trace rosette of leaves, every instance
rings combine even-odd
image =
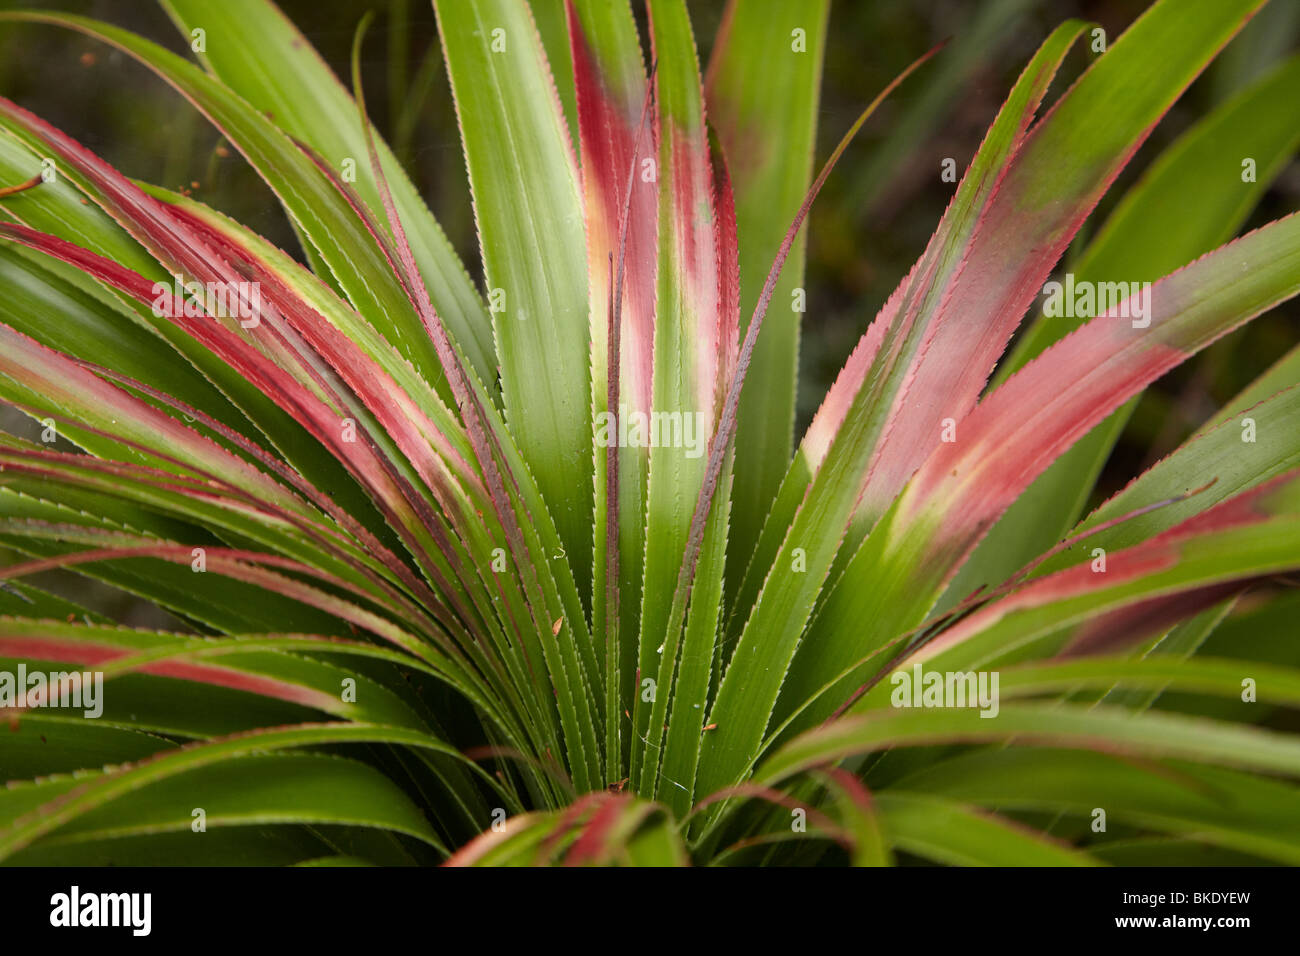
[[[1201,119],[1130,188],[1070,268],[1081,282],[1151,281],[1149,313],[1132,322],[1126,302],[1088,321],[1037,317],[1035,297],[1098,202],[1171,105],[1260,6],[1260,0],[1160,0],[1045,108],[1049,86],[1088,24],[1069,21],[1045,39],[1009,92],[921,256],[868,327],[803,436],[792,436],[804,221],[812,200],[874,101],[813,178],[813,146],[828,4],[733,3],[702,76],[684,1],[649,0],[644,40],[626,2],[436,1],[442,48],[460,128],[486,282],[478,289],[363,108],[358,56],[350,95],[289,21],[264,0],[164,0],[183,36],[204,35],[197,63],[111,25],[53,12],[4,13],[3,30],[75,29],[136,58],[182,94],[266,180],[301,239],[301,261],[196,199],[132,180],[17,103],[0,101],[0,397],[35,421],[43,439],[0,437],[2,668],[103,675],[103,715],[16,701],[0,740],[0,857],[10,863],[597,863],[910,862],[1033,864],[1300,861],[1294,818],[1300,742],[1278,714],[1300,702],[1291,635],[1297,602],[1278,584],[1300,561],[1300,352],[1292,351],[1180,447],[1091,514],[1080,514],[1137,395],[1167,370],[1300,290],[1300,218],[1289,216],[1233,239],[1298,142],[1300,64],[1292,59]],[[895,706],[893,673],[998,674],[998,708]],[[127,627],[66,586],[86,578],[145,599],[175,617],[169,631]],[[702,428],[703,454],[674,441],[598,440],[611,417]],[[166,305],[158,286],[204,290]]]

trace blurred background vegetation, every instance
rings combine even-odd
[[[940,179],[941,162],[951,156],[963,171],[1020,70],[1052,28],[1070,16],[1093,21],[1113,40],[1148,4],[1143,0],[842,0],[832,5],[819,124],[818,163],[868,100],[909,62],[942,39],[952,40],[939,57],[888,100],[851,148],[813,211],[809,233],[808,305],[802,342],[799,434],[857,339],[923,248],[956,187]],[[58,125],[133,177],[185,190],[253,227],[295,255],[300,255],[293,233],[269,190],[197,112],[143,67],[86,37],[49,26],[0,26],[0,92]],[[281,6],[340,75],[345,75],[354,28],[368,8],[380,15],[365,44],[364,67],[372,116],[394,146],[472,273],[480,269],[467,180],[429,0],[282,0]],[[1295,300],[1213,347],[1148,390],[1097,491],[1106,497],[1178,442],[1300,338],[1300,307]],[[1147,142],[1081,233],[1077,250],[1142,171],[1188,125],[1295,51],[1300,19],[1298,0],[1273,0],[1192,87]],[[78,12],[129,28],[184,54],[189,48],[158,5],[146,0],[0,0],[0,7],[21,6]],[[1267,195],[1248,227],[1300,209],[1300,165],[1293,161]],[[695,0],[690,4],[703,63],[724,10],[721,0]],[[1095,56],[1081,40],[1067,61],[1049,104]]]

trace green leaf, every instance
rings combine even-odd
[[[964,866],[1092,866],[1098,863],[1085,854],[991,814],[981,812],[960,803],[926,794],[891,792],[879,795],[882,822],[891,844],[897,848],[945,864]]]
[[[856,440],[870,449],[866,461],[848,466],[839,480],[844,486],[838,496],[854,496],[855,520],[846,543],[837,542],[843,563],[875,516],[879,501],[866,512],[857,499],[878,464],[890,464],[889,488],[875,490],[875,498],[883,498],[903,475],[904,462],[882,459],[880,445],[888,431],[894,403],[919,360],[920,339],[928,324],[940,326],[939,308],[946,300],[944,292],[961,274],[965,258],[972,253],[979,226],[992,209],[1001,175],[1014,156],[1061,62],[1084,27],[1079,21],[1068,21],[1052,33],[1025,68],[993,124],[924,255],[889,300],[840,373],[806,432],[771,510],[735,601],[730,631],[734,634],[755,602],[760,587],[780,561],[773,563],[781,544],[789,545],[788,532],[811,484],[831,455],[842,456],[848,446],[849,414],[854,413],[853,427],[866,435]],[[934,383],[935,401],[952,387],[950,382]],[[839,538],[845,528],[831,526],[826,533]],[[909,456],[925,443],[916,442]]]
[[[879,807],[862,782],[845,770],[835,768],[824,773],[829,792],[833,798],[842,823],[853,839],[852,864],[859,867],[891,866],[894,862],[883,828],[883,819]]]
[[[1096,807],[1105,809],[1109,823],[1114,821],[1222,846],[1294,866],[1300,856],[1300,839],[1292,823],[1298,794],[1295,787],[1230,770],[1175,761],[1146,764],[1104,753],[1016,747],[972,752],[915,772],[896,782],[899,789],[1005,810],[1060,812],[1091,822]],[[1089,850],[1100,853],[1106,843],[1089,845]]]
[[[197,718],[200,727],[207,718],[201,684],[222,687],[283,701],[340,718],[401,726],[416,730],[428,729],[407,703],[385,687],[353,669],[308,658],[303,654],[369,656],[420,669],[428,669],[403,654],[365,644],[311,637],[261,637],[212,639],[112,626],[86,626],[55,622],[0,618],[0,656],[91,666],[109,682],[134,673],[153,675],[150,681],[136,683],[137,692],[121,700],[114,682],[103,701],[108,721],[168,733],[192,733],[188,720]],[[165,701],[177,704],[184,698],[172,689],[174,681],[184,682],[194,699],[163,726],[150,726],[148,714],[167,714],[148,698],[156,687]],[[354,693],[345,695],[345,680],[352,680]]]
[[[705,721],[710,691],[717,678],[716,662],[720,655],[722,591],[724,566],[729,540],[731,507],[729,497],[734,466],[729,462],[725,470],[717,506],[711,510],[703,541],[690,599],[690,610],[682,643],[678,672],[672,685],[664,752],[657,785],[658,798],[668,804],[678,818],[684,817],[691,807],[703,744]]]
[[[684,0],[652,0],[649,8],[657,70],[655,77],[658,112],[659,260],[653,352],[653,411],[680,417],[681,431],[651,444],[646,499],[646,539],[638,673],[653,676],[655,692],[648,703],[640,693],[633,699],[634,734],[631,774],[642,793],[653,793],[662,756],[661,745],[680,650],[680,621],[674,622],[672,604],[662,598],[679,587],[696,505],[707,474],[704,436],[714,434],[736,353],[738,314],[729,306],[724,285],[725,236],[734,235],[720,197],[704,121],[704,102],[693,34]],[[692,584],[702,573],[721,574],[721,562],[697,568]],[[711,659],[711,643],[701,659]],[[696,441],[688,445],[688,427]]]
[[[28,859],[37,858],[44,848],[107,838],[122,839],[165,832],[190,831],[195,822],[194,809],[202,810],[205,827],[281,824],[315,824],[378,827],[419,838],[445,854],[446,850],[420,811],[394,783],[369,765],[333,756],[264,754],[241,756],[134,786],[131,791],[82,814],[52,832],[28,851]],[[43,808],[82,787],[94,787],[114,774],[95,773],[49,780],[0,791],[0,820],[15,829],[20,816],[42,817]],[[191,834],[196,844],[205,838],[203,831]]]
[[[822,469],[813,484],[818,506],[804,510],[798,519],[808,521],[807,536],[792,529],[786,540],[820,545],[810,561],[811,573],[779,579],[779,592],[767,609],[775,615],[775,626],[761,619],[762,595],[747,627],[756,624],[757,636],[744,648],[749,657],[746,666],[735,667],[742,648],[736,648],[719,685],[711,713],[711,724],[726,732],[709,735],[701,755],[700,786],[705,793],[729,782],[736,763],[748,760],[749,744],[756,744],[762,728],[733,719],[733,707],[753,715],[769,714],[798,638],[833,551],[826,547],[838,538],[838,529],[847,519],[853,503],[844,488],[840,471],[865,464],[866,446],[857,434],[839,461]],[[736,375],[731,379],[716,434],[710,445],[708,470],[692,520],[692,535],[682,572],[693,568],[724,462],[730,460],[740,396],[748,365],[781,268],[807,212],[849,142],[888,94],[930,58],[932,50],[901,73],[870,103],[840,141],[815,180],[788,231],[772,267],[739,352]],[[779,667],[773,667],[754,645],[760,641],[778,646]],[[680,578],[672,600],[677,621],[685,610],[684,582]],[[726,723],[717,718],[725,713]]]
[[[195,851],[196,835],[188,830],[135,837],[126,840],[111,838],[56,844],[42,844],[17,853],[5,860],[8,866],[184,867],[195,866],[287,866],[329,851],[329,847],[303,826],[245,826],[216,828],[202,835],[201,854]],[[407,854],[404,859],[389,862],[410,864],[411,858]]]
[[[98,809],[137,792],[148,785],[167,781],[197,770],[230,766],[230,760],[288,748],[337,743],[382,743],[401,744],[456,756],[456,751],[429,734],[381,725],[357,724],[308,724],[282,728],[267,729],[165,751],[143,760],[100,774],[72,788],[65,785],[66,797],[55,804],[41,803],[39,813],[14,818],[14,814],[9,814],[10,826],[0,831],[0,860]],[[32,722],[45,723],[48,719],[27,718]]]
[[[898,747],[953,742],[1002,742],[1014,738],[1020,743],[1041,743],[1099,749],[1143,756],[1169,757],[1300,777],[1300,743],[1292,735],[1202,719],[1149,712],[1136,716],[1120,710],[1085,710],[1065,705],[1015,704],[1001,707],[995,719],[983,719],[982,712],[971,708],[890,709],[844,718],[804,734],[782,747],[758,768],[756,779],[770,785],[816,766],[858,754]]]
[[[823,608],[808,646],[818,651],[798,673],[799,688],[791,687],[787,700],[792,711],[836,680],[872,652],[921,624],[958,566],[1007,507],[1065,448],[1153,379],[1220,336],[1300,291],[1300,216],[1291,216],[1251,233],[1164,279],[1151,289],[1147,326],[1138,328],[1118,315],[1099,317],[1044,353],[957,424],[960,441],[940,445],[850,561]],[[798,719],[801,728],[829,714],[867,675],[846,678]],[[872,621],[870,636],[862,637],[859,624]],[[1000,452],[1014,447],[1014,457]]]
[[[1076,264],[1069,266],[1077,281],[1153,281],[1233,237],[1300,143],[1300,57],[1295,57],[1206,116],[1169,146],[1126,195]],[[1058,540],[1079,515],[1103,465],[1135,405],[1131,402],[1090,432],[1038,479],[1003,517],[952,584],[942,604],[951,605],[980,584],[995,584]],[[995,381],[1000,383],[1076,325],[1069,319],[1038,316],[1001,366]],[[1256,162],[1254,181],[1243,181],[1243,156]]]
[[[1084,646],[1083,636],[1105,645],[1144,635],[1160,623],[1150,603],[1159,599],[1185,615],[1188,608],[1203,609],[1189,599],[1199,590],[1223,597],[1214,587],[1273,574],[1300,564],[1300,539],[1296,535],[1296,481],[1223,504],[1169,535],[1108,556],[1106,573],[1093,573],[1091,565],[1081,565],[1035,581],[1008,597],[994,601],[954,625],[910,655],[906,667],[922,661],[927,669],[962,671],[985,666],[1027,647],[1034,641],[1049,640],[1057,649],[1073,636],[1073,647]],[[855,707],[883,706],[889,687],[878,683]],[[1131,623],[1121,617],[1131,613]]]
[[[1039,576],[1087,560],[1098,546],[1108,553],[1138,544],[1221,502],[1300,466],[1300,388],[1292,387],[1207,430],[1203,430],[1129,484],[1070,531],[1071,537],[1096,530],[1077,544],[1038,566],[1034,573]],[[1258,441],[1243,441],[1245,417],[1251,419]],[[1133,515],[1107,529],[1100,526],[1128,515]],[[1172,502],[1141,514],[1132,514],[1163,502]]]
[[[1243,413],[1280,392],[1295,385],[1300,385],[1300,344],[1276,361],[1273,365],[1247,386],[1198,429],[1194,436],[1203,435],[1216,426]]]
[[[226,396],[255,427],[227,417],[221,401],[198,406],[252,438],[260,431],[310,479],[321,486],[337,489],[339,500],[362,511],[362,498],[340,467],[306,450],[317,446],[307,433],[268,397],[214,354],[168,320],[153,316],[151,309],[124,302],[89,276],[65,267],[59,274],[104,306],[94,309],[103,323],[111,323],[112,332],[105,341],[122,343],[125,348],[141,347],[140,356],[150,356],[156,347],[148,344],[150,329],[177,353],[152,365],[154,374],[144,377],[166,387],[178,385],[181,378],[196,380],[189,368],[197,371]],[[132,237],[97,206],[83,201],[83,191],[93,199],[99,194],[64,164],[57,179],[6,200],[2,209],[18,221],[112,259],[149,279],[170,285],[174,280]],[[47,146],[35,153],[18,142],[21,138],[35,150],[40,145],[0,113],[0,126],[17,137],[0,136],[0,173],[5,179],[22,177],[41,167],[39,156],[52,152]],[[30,312],[16,327],[56,349],[74,329],[87,323],[79,308],[57,323],[42,323],[40,333],[30,321]],[[131,369],[114,364],[120,350],[102,342],[95,351],[98,364],[129,373]],[[183,400],[201,385],[180,386],[175,394]],[[45,299],[50,306],[77,306],[60,298]],[[41,267],[60,271],[45,258]],[[65,329],[61,335],[49,326]]]
[[[580,593],[589,593],[591,580],[592,450],[586,248],[577,164],[538,34],[526,5],[498,0],[469,4],[440,0],[435,6],[469,170],[501,374],[506,419],[554,517]]]
[[[557,94],[561,100],[568,129],[573,137],[579,127],[573,66],[570,56],[570,41],[567,21],[566,0],[528,0],[530,10],[534,19],[543,48],[552,71]],[[625,4],[600,4],[612,11],[620,8],[626,10]]]
[[[169,745],[167,739],[151,733],[102,721],[79,718],[56,718],[28,713],[21,715],[16,725],[7,713],[4,743],[5,762],[2,776],[8,781],[52,774],[71,774],[89,767],[99,767],[145,759]]]
[[[1237,600],[1232,598],[1177,624],[1144,650],[1143,658],[1185,661],[1198,652],[1208,638],[1236,605]],[[1166,687],[1162,686],[1146,690],[1127,690],[1116,687],[1108,691],[1101,699],[1104,704],[1122,706],[1138,712],[1148,709],[1160,698]]]
[[[658,179],[644,175],[648,163],[656,167],[648,88],[635,21],[626,3],[584,2],[565,5],[569,21],[571,58],[575,88],[588,256],[592,403],[595,431],[594,574],[591,600],[592,629],[605,660],[605,739],[607,784],[622,780],[632,752],[629,736],[623,733],[626,702],[634,699],[642,584],[646,528],[645,502],[650,450],[612,439],[610,417],[617,422],[632,414],[650,415],[653,409],[653,357],[658,265]]]
[[[1095,657],[1021,665],[999,670],[999,697],[1008,699],[1065,692],[1076,688],[1118,686],[1140,688],[1165,688],[1196,693],[1212,694],[1241,701],[1243,675],[1256,679],[1261,699],[1300,708],[1300,671],[1254,662],[1199,657],[1183,660],[1161,654],[1142,659]]]
[[[349,203],[328,174],[270,119],[220,82],[182,58],[130,32],[89,19],[62,14],[18,13],[0,15],[0,19],[17,19],[66,26],[113,45],[150,68],[201,109],[246,157],[277,195],[355,307],[391,343],[429,373],[441,366],[420,320],[367,223]]]
[[[75,355],[95,355],[95,363],[151,383],[187,404],[207,410],[209,414],[233,428],[247,428],[245,418],[220,391],[195,373],[163,339],[140,326],[121,306],[115,308],[89,294],[54,271],[51,260],[37,261],[32,253],[10,243],[0,244],[0,280],[6,292],[0,303],[0,321],[58,351]]]
[[[740,246],[740,304],[743,336],[769,267],[811,182],[830,0],[791,4],[773,0],[730,0],[715,42],[706,77],[705,97],[710,121],[722,144],[736,193],[736,215]],[[733,597],[789,458],[794,424],[801,312],[795,310],[792,295],[803,286],[805,238],[802,233],[792,248],[772,296],[775,304],[754,349],[751,375],[742,393],[736,444],[735,515],[730,533],[727,601]],[[796,49],[796,29],[802,44]]]
[[[971,231],[968,249],[946,249],[933,279],[928,274],[929,250],[918,271],[920,288],[908,290],[920,301],[915,322],[905,294],[898,318],[900,350],[892,328],[881,347],[891,379],[908,373],[885,394],[896,403],[863,489],[863,502],[851,546],[888,505],[930,452],[943,445],[945,419],[959,423],[976,401],[1026,308],[1030,305],[1079,226],[1172,103],[1259,6],[1262,0],[1191,0],[1175,3],[1161,0],[1126,30],[1031,130],[1005,165],[994,160],[988,174],[996,177],[986,208]],[[941,229],[935,243],[963,237],[960,227],[953,238]],[[984,159],[982,150],[962,187]]]
[[[354,163],[356,191],[377,216],[383,214],[378,192],[366,162],[367,146],[355,102],[309,42],[269,0],[236,0],[216,6],[197,0],[160,0],[187,39],[197,27],[205,32],[204,50],[198,56],[207,69],[255,108],[272,116],[276,125],[295,139],[307,144],[337,172],[348,158]],[[468,362],[484,382],[495,385],[493,344],[488,314],[463,265],[421,197],[385,143],[378,144],[385,173],[434,306],[441,315]],[[420,354],[428,359],[428,350],[416,352],[408,344],[400,350],[408,359]],[[431,376],[437,364],[424,367]]]

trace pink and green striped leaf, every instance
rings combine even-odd
[[[1130,396],[1219,337],[1300,291],[1300,215],[1272,223],[1174,273],[1150,288],[1148,319],[1123,318],[1118,306],[1056,344],[990,396],[956,426],[956,439],[935,451],[847,565],[824,607],[803,651],[808,660],[785,689],[787,715],[819,693],[827,709],[804,711],[803,724],[825,714],[862,680],[843,682],[834,693],[822,694],[823,688],[868,654],[922,622],[957,569],[990,526],[1053,460]],[[873,622],[866,635],[856,628],[861,621]]]
[[[592,630],[605,656],[606,782],[617,783],[626,765],[623,728],[625,703],[633,698],[642,573],[645,556],[645,492],[650,450],[620,443],[618,422],[629,416],[651,414],[658,241],[658,162],[648,115],[650,94],[631,8],[622,3],[566,2],[587,238],[594,470]]]
[[[1150,281],[1231,239],[1300,145],[1300,58],[1293,58],[1203,118],[1170,146],[1125,196],[1077,262],[1069,266],[1077,281]],[[1093,430],[1052,466],[1002,518],[954,581],[944,602],[956,601],[980,584],[992,585],[1060,538],[1082,510],[1097,475],[1134,408],[1131,402]],[[1076,325],[1076,319],[1038,315],[1001,366],[994,382],[999,383]],[[1250,157],[1256,164],[1255,177],[1243,177],[1242,157]]]
[[[970,250],[981,217],[987,216],[1001,180],[1023,141],[1026,132],[1065,55],[1085,25],[1071,20],[1054,31],[1027,65],[994,122],[923,257],[890,298],[866,332],[829,391],[807,431],[774,502],[737,597],[732,623],[733,635],[756,600],[761,581],[769,574],[782,539],[855,401],[868,382],[881,392],[876,404],[887,402],[888,390],[903,387],[898,356],[909,345],[902,321],[914,322],[937,309],[946,282],[955,281]],[[888,425],[881,411],[875,414],[875,432],[881,437]],[[869,463],[860,468],[859,492],[875,466]],[[878,448],[869,461],[881,461]],[[923,324],[910,338],[923,332]]]
[[[653,412],[659,421],[677,422],[650,447],[646,513],[646,545],[637,681],[653,680],[654,694],[634,697],[632,777],[640,780],[641,792],[653,791],[662,755],[662,740],[681,647],[680,622],[673,621],[673,607],[661,597],[678,588],[696,504],[707,473],[708,436],[713,435],[736,362],[739,313],[735,285],[735,240],[734,207],[722,165],[715,170],[705,119],[703,93],[691,24],[683,0],[649,3],[652,45],[655,54],[659,193],[659,265],[653,351]],[[722,573],[720,564],[698,567],[690,582],[698,585],[701,572]]]
[[[439,0],[434,4],[463,141],[488,290],[507,423],[547,502],[581,593],[588,593],[592,576],[592,477],[587,256],[577,162],[536,27],[525,4],[498,0],[469,4]],[[536,374],[536,365],[545,364],[547,374]]]
[[[711,55],[705,80],[705,100],[712,126],[716,129],[735,188],[738,233],[741,315],[746,321],[755,306],[770,264],[811,182],[819,110],[820,88],[830,0],[790,4],[775,0],[729,0]],[[803,286],[805,234],[800,235],[791,249],[772,297],[776,305],[755,348],[752,375],[742,397],[736,444],[735,505],[730,531],[728,599],[734,594],[786,466],[792,443],[802,308],[795,295]]]
[[[193,0],[163,0],[162,4],[183,35],[190,38],[192,29],[202,28],[205,34],[204,51],[198,56],[204,67],[259,111],[273,115],[275,124],[291,137],[307,145],[338,172],[350,158],[356,173],[355,188],[375,215],[383,214],[378,191],[365,163],[366,141],[352,97],[313,47],[285,15],[268,0],[237,0],[217,6]],[[377,143],[387,180],[407,228],[414,255],[436,309],[443,315],[465,358],[481,379],[494,385],[495,360],[488,313],[465,268],[416,189],[385,142]],[[415,350],[412,342],[394,342],[404,357],[416,362],[428,352]],[[435,366],[423,370],[432,376]]]

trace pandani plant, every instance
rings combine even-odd
[[[0,858],[9,863],[846,863],[1034,864],[1300,862],[1300,737],[1285,728],[1300,697],[1288,572],[1300,565],[1300,357],[1294,349],[1178,448],[1080,520],[1101,468],[1144,387],[1209,344],[1300,291],[1300,216],[1233,237],[1300,140],[1300,61],[1292,59],[1196,123],[1153,163],[1070,261],[1066,290],[1095,286],[1109,301],[1074,318],[1044,313],[1041,292],[1099,201],[1160,119],[1263,0],[1159,0],[1038,115],[1066,54],[1093,27],[1073,20],[1052,31],[1017,78],[920,257],[862,336],[797,445],[792,444],[805,216],[832,167],[878,103],[934,50],[882,91],[811,178],[828,3],[732,2],[702,78],[684,0],[649,0],[645,52],[632,7],[620,0],[434,2],[467,165],[485,282],[478,289],[363,107],[358,33],[350,95],[293,25],[265,0],[163,0],[198,63],[109,24],[48,11],[4,12],[0,29],[56,24],[97,38],[152,69],[208,118],[275,192],[301,241],[302,262],[195,198],[132,180],[17,103],[0,99],[0,395],[34,430],[0,438],[0,670],[9,686],[0,751]],[[177,621],[170,631],[125,626],[68,584],[93,580],[155,604]]]

